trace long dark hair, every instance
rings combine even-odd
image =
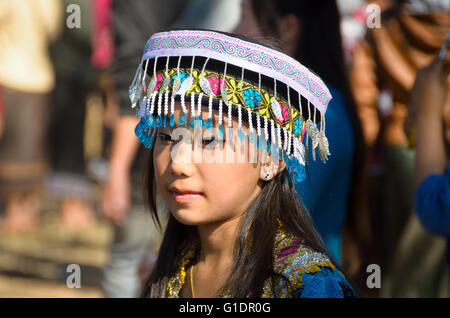
[[[313,1],[267,0],[251,0],[252,8],[262,29],[263,33],[279,38],[276,33],[277,19],[288,14],[294,14],[301,22],[301,32],[297,49],[293,57],[315,72],[327,83],[339,90],[344,95],[346,109],[351,121],[354,141],[353,169],[349,194],[347,199],[348,211],[344,228],[343,245],[343,265],[355,279],[361,274],[362,262],[367,260],[372,247],[368,209],[366,205],[366,186],[365,182],[366,162],[366,149],[361,126],[352,92],[350,86],[345,65],[340,28],[340,17],[337,5],[335,0]]]
[[[282,222],[284,231],[302,239],[303,244],[316,251],[328,256],[333,263],[337,264],[329,254],[321,237],[315,229],[309,214],[304,207],[292,183],[286,169],[264,184],[262,190],[249,206],[243,215],[234,248],[234,257],[233,268],[222,290],[231,292],[232,297],[257,297],[261,295],[264,282],[268,278],[274,278],[280,274],[274,272],[273,265],[273,251],[278,219]],[[188,250],[199,246],[199,238],[197,227],[182,224],[170,215],[160,248],[157,261],[153,271],[142,293],[142,297],[165,297],[168,281],[177,271],[182,257],[186,254]],[[151,150],[149,160],[146,186],[148,203],[155,222],[161,227],[160,220],[156,205],[157,190],[154,181],[153,150]]]

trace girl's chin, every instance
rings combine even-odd
[[[195,210],[178,209],[180,210],[172,210],[171,214],[172,214],[175,219],[179,222],[185,225],[192,226],[205,226],[218,225],[222,223],[227,221],[229,219],[223,218],[225,219],[219,219],[215,217],[211,217],[211,215],[202,215],[204,216],[199,215],[198,210],[194,211]]]
[[[171,212],[175,219],[179,222],[185,225],[194,226],[210,223],[208,220],[204,220],[203,218],[199,218],[198,213],[192,209],[172,209]]]
[[[206,215],[202,215],[199,213],[199,209],[193,210],[194,209],[189,210],[185,209],[175,209],[170,212],[176,220],[181,223],[185,225],[192,226],[205,226],[218,225],[229,220],[225,217],[223,218],[219,218],[215,215],[210,214]]]

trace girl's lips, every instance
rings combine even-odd
[[[204,195],[201,193],[188,193],[190,192],[180,193],[172,191],[172,195],[175,201],[179,203],[190,203],[202,197]]]

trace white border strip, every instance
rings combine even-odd
[[[291,57],[283,53],[256,43],[245,41],[241,39],[216,32],[196,30],[178,30],[174,31],[156,33],[149,38],[143,51],[147,51],[143,56],[142,61],[159,55],[172,56],[195,56],[212,57],[218,60],[224,60],[228,63],[254,71],[276,79],[295,89],[308,99],[315,107],[325,114],[328,105],[332,98],[332,96],[322,79],[313,73],[307,68]],[[180,37],[207,38],[212,41],[216,39],[227,43],[231,43],[235,45],[237,49],[254,50],[264,55],[273,57],[284,62],[291,66],[293,70],[297,70],[307,76],[312,83],[319,86],[328,97],[328,103],[323,102],[296,80],[285,75],[279,71],[247,61],[241,58],[232,56],[209,49],[193,48],[185,48],[179,47],[168,49],[158,49],[152,52],[151,45],[154,41],[160,41],[171,37],[180,38]],[[181,50],[184,53],[180,54]]]
[[[296,81],[278,72],[256,64],[240,59],[228,56],[224,54],[208,50],[191,48],[187,49],[183,48],[177,48],[175,49],[162,49],[155,51],[150,51],[143,55],[142,61],[153,58],[157,56],[197,56],[208,57],[229,63],[264,75],[275,79],[282,82],[295,90],[310,101],[321,113],[325,114],[327,107],[321,101],[302,85]],[[332,97],[328,100],[330,101]]]

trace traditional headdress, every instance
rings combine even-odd
[[[146,44],[141,62],[129,90],[132,107],[136,107],[136,111],[141,120],[135,130],[137,137],[146,148],[151,148],[155,139],[155,128],[168,125],[173,127],[176,120],[179,125],[188,125],[191,129],[198,125],[202,128],[210,129],[214,126],[218,128],[219,134],[223,135],[224,130],[222,118],[225,113],[230,118],[237,116],[239,125],[237,133],[240,140],[247,139],[258,148],[284,159],[292,179],[296,184],[305,178],[305,146],[311,138],[312,153],[314,161],[317,147],[321,161],[326,162],[329,152],[328,140],[325,135],[325,114],[328,104],[332,97],[328,89],[320,78],[298,62],[285,54],[261,44],[234,35],[202,30],[177,30],[153,34]],[[182,111],[180,117],[175,119],[175,99],[180,99]],[[206,122],[200,117],[202,105],[208,106],[209,116]],[[219,119],[217,123],[213,123],[212,108],[218,109]],[[248,137],[241,128],[243,119],[249,124]],[[185,105],[185,98],[191,101],[190,110]]]

